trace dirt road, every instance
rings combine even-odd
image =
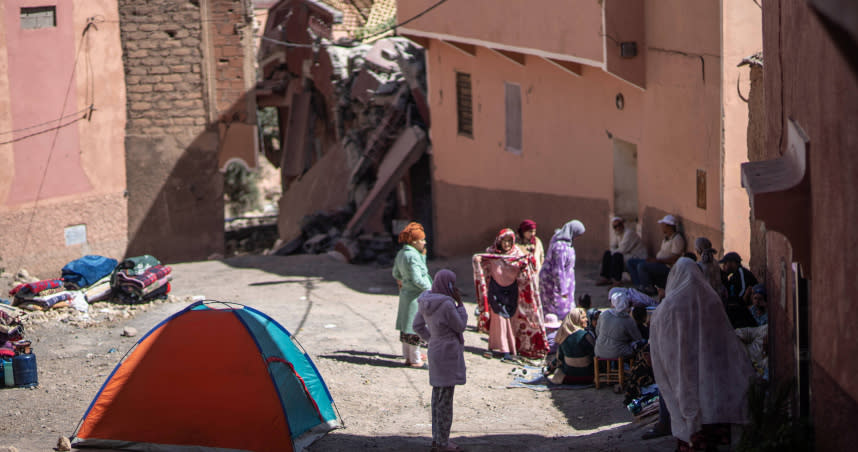
[[[272,316],[294,334],[312,356],[334,397],[347,428],[332,432],[311,447],[313,451],[392,450],[428,450],[431,441],[430,392],[427,371],[403,367],[394,321],[397,303],[396,286],[388,268],[344,264],[323,256],[256,256],[174,265],[173,292],[179,298],[203,295],[207,298],[248,304]],[[468,384],[456,388],[452,438],[469,451],[512,450],[673,451],[674,440],[666,438],[641,442],[640,436],[652,423],[636,423],[622,404],[622,397],[605,388],[538,392],[525,389],[509,389],[511,365],[482,357],[487,337],[470,330],[465,334]],[[40,387],[33,389],[0,389],[0,450],[11,445],[22,451],[46,451],[54,447],[59,436],[70,436],[84,411],[113,367],[138,338],[121,337],[123,327],[132,326],[142,335],[168,315],[185,307],[185,302],[151,304],[128,319],[122,317],[83,329],[70,322],[50,322],[34,326],[27,331],[37,353]],[[430,261],[431,272],[447,267],[459,274],[459,285],[466,294],[468,312],[473,312],[473,287],[469,258]],[[606,289],[593,287],[596,267],[579,263],[577,293],[590,292],[595,306],[607,306]]]

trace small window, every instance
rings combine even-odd
[[[471,82],[470,74],[457,72],[456,77],[457,114],[458,124],[458,133],[469,137],[473,137],[473,112],[472,105]]]
[[[37,7],[21,8],[21,29],[30,29],[49,28],[56,27],[56,6],[43,6],[41,7]]]
[[[505,108],[506,150],[514,152],[522,152],[522,128],[521,95],[520,85],[512,83],[505,82]]]

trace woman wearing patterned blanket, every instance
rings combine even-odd
[[[489,352],[499,353],[509,360],[515,353],[528,358],[543,358],[548,351],[548,345],[537,284],[533,255],[525,255],[519,248],[514,245],[515,233],[506,227],[498,235],[493,245],[487,248],[486,253],[475,254],[473,258],[474,279],[478,298],[478,323],[480,331],[489,333]]]

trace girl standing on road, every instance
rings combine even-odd
[[[421,339],[414,331],[412,325],[418,309],[417,298],[425,291],[431,288],[432,283],[426,263],[426,237],[423,227],[419,223],[413,222],[406,226],[399,236],[399,241],[403,246],[396,256],[392,273],[398,284],[400,291],[396,327],[400,332],[400,340],[402,344],[402,351],[408,367],[425,368],[425,363],[419,349]]]
[[[514,245],[515,233],[510,229],[506,228],[501,230],[493,245],[486,249],[486,253],[475,254],[473,258],[474,279],[478,298],[479,330],[489,333],[489,352],[501,353],[507,359],[512,359],[516,353],[529,358],[543,358],[549,349],[545,330],[539,293],[537,286],[534,259],[533,255],[527,255]]]
[[[464,385],[466,381],[466,370],[464,358],[464,332],[467,322],[467,313],[463,305],[461,295],[455,284],[457,276],[452,271],[444,269],[436,274],[431,290],[422,294],[418,300],[418,312],[413,323],[413,328],[421,338],[428,342],[428,354],[432,365],[429,370],[429,380],[432,387],[432,451],[461,451],[461,448],[449,439],[453,415],[453,398],[455,385]]]
[[[572,308],[576,307],[575,302],[575,251],[573,245],[573,240],[585,232],[584,224],[578,220],[572,220],[556,231],[550,242],[548,253],[542,269],[539,275],[539,287],[542,298],[544,312],[554,314],[559,318],[565,318]]]

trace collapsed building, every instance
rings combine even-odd
[[[431,183],[428,133],[429,115],[426,99],[424,49],[406,38],[394,37],[380,39],[370,44],[350,41],[346,39],[332,40],[332,26],[342,21],[342,12],[320,2],[309,0],[282,0],[271,8],[259,52],[260,81],[257,85],[256,96],[259,107],[275,107],[278,113],[279,141],[267,140],[263,149],[267,159],[280,170],[283,188],[278,221],[280,244],[274,251],[278,254],[329,252],[350,262],[389,261],[395,252],[394,236],[409,220],[422,222],[431,236],[432,220]]]

